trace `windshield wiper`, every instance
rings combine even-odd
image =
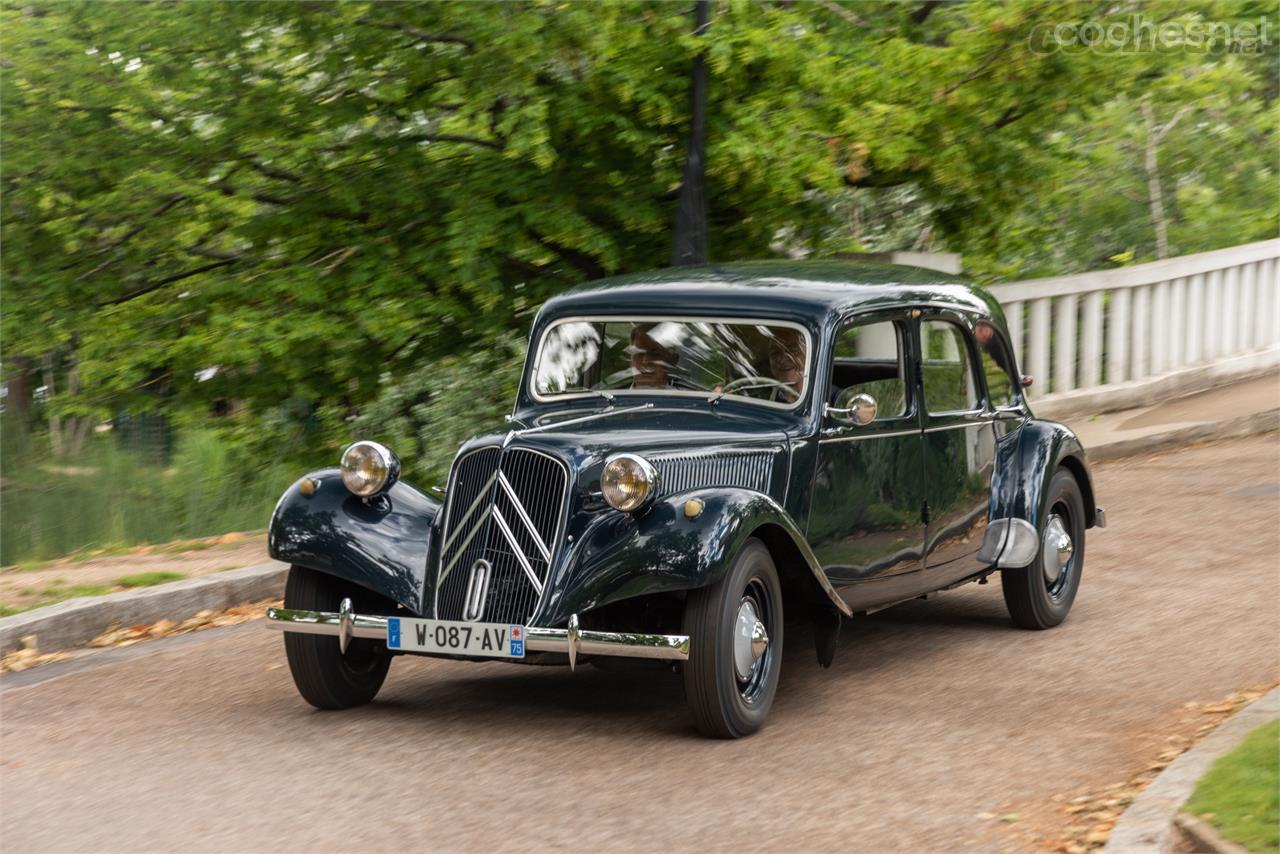
[[[610,406],[616,405],[616,396],[609,392],[603,389],[588,389],[587,391],[591,394],[599,396],[605,399]]]

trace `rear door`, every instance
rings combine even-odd
[[[984,401],[984,387],[979,374],[980,359],[974,341],[972,320],[963,314],[930,310],[919,320],[917,346],[920,357],[919,377],[921,388],[926,529],[925,564],[934,588],[977,572],[983,567],[976,559],[986,530],[997,435],[992,411]]]

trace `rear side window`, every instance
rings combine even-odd
[[[995,408],[1007,407],[1016,403],[1015,389],[1017,388],[1012,361],[1009,355],[1010,350],[1003,338],[993,325],[986,321],[978,321],[975,325],[975,338],[981,358],[990,403]]]
[[[924,401],[930,414],[975,411],[979,406],[978,389],[966,342],[966,331],[958,325],[949,321],[926,320],[920,326]]]
[[[906,385],[904,380],[901,338],[898,326],[892,320],[854,325],[845,328],[838,334],[835,344],[828,402],[837,408],[846,408],[850,399],[859,394],[869,394],[877,403],[876,421],[903,415],[907,410]]]

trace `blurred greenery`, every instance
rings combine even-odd
[[[105,535],[128,539],[265,522],[266,495],[287,483],[260,468],[264,459],[298,468],[329,464],[357,434],[390,440],[413,476],[440,481],[458,442],[508,410],[529,319],[546,297],[590,278],[666,265],[688,121],[688,67],[703,49],[710,69],[706,195],[714,260],[910,249],[963,252],[966,268],[984,282],[1149,261],[1157,252],[1144,151],[1156,127],[1170,126],[1157,147],[1171,255],[1275,236],[1280,194],[1276,178],[1277,2],[1043,2],[874,3],[717,0],[706,35],[692,36],[688,5],[665,3],[202,3],[0,2],[0,185],[0,310],[7,431],[31,432],[31,459],[5,454],[5,555],[46,555],[76,538],[32,530],[14,489],[52,496],[58,483]],[[1265,51],[1032,51],[1037,27],[1064,22],[1129,20],[1135,13],[1160,22],[1271,22]],[[93,434],[94,427],[122,414],[163,417],[180,442],[171,480]],[[203,476],[188,465],[251,466],[239,502],[219,484],[212,502],[166,485]],[[86,456],[125,478],[67,478],[39,466]],[[179,502],[167,505],[88,505],[125,492]]]
[[[50,463],[48,454],[36,451],[15,431],[6,431],[4,451],[4,488],[0,495],[0,564],[53,558],[80,549],[208,536],[233,530],[263,529],[277,498],[298,474],[294,466],[277,461],[261,462],[247,449],[233,447],[210,430],[192,429],[180,437],[170,465],[157,465],[139,452],[117,448],[112,436],[95,436],[70,462]]]

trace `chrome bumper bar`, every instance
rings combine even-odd
[[[575,613],[570,618],[566,629],[526,626],[526,651],[564,653],[568,655],[570,666],[574,667],[579,654],[684,661],[689,657],[690,640],[688,636],[580,630],[578,617]],[[327,612],[277,608],[267,608],[267,627],[281,631],[336,636],[343,652],[351,638],[385,640],[387,636],[388,617],[355,614],[348,599],[343,599],[338,612]]]

